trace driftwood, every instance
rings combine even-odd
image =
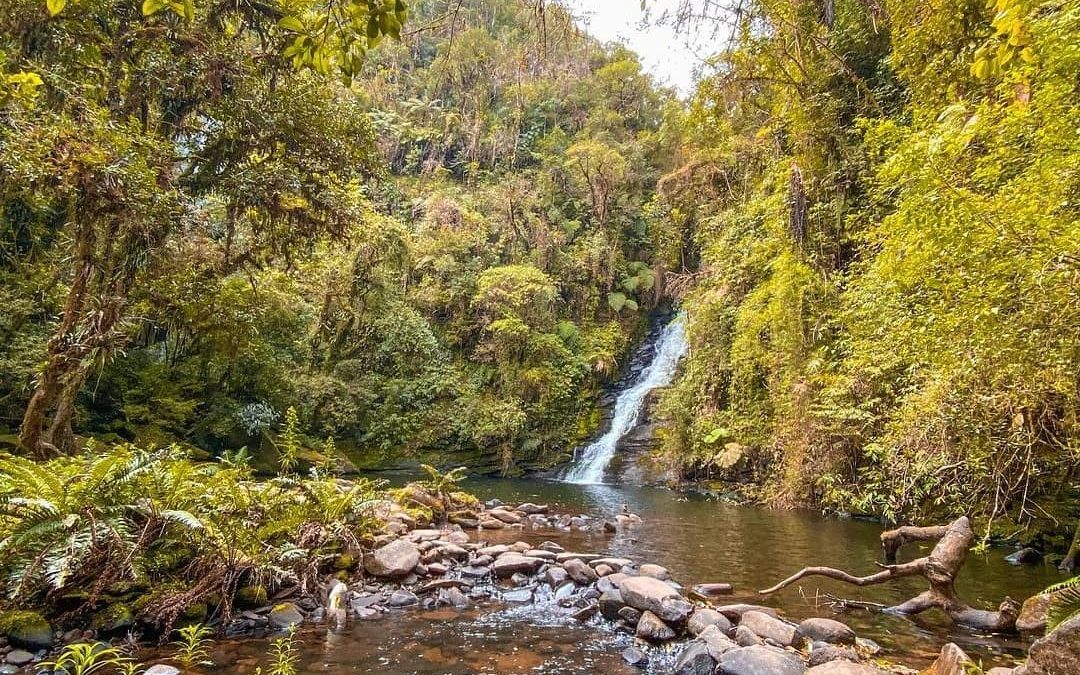
[[[1004,632],[1014,631],[1020,604],[1006,596],[996,612],[971,608],[956,595],[955,580],[975,539],[968,517],[961,517],[946,526],[928,527],[903,527],[883,533],[881,538],[887,564],[878,564],[882,571],[870,575],[859,577],[838,569],[827,567],[807,567],[770,588],[762,590],[761,595],[774,593],[805,577],[822,576],[858,586],[870,586],[906,577],[923,576],[930,586],[928,590],[900,604],[882,610],[905,615],[915,615],[933,608],[940,608],[957,623],[981,630]],[[897,564],[895,555],[904,544],[914,541],[933,541],[938,542],[928,556]]]

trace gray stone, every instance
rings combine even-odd
[[[1025,547],[1005,557],[1005,561],[1013,565],[1038,564],[1042,559],[1042,554],[1034,548],[1029,547]]]
[[[804,637],[814,641],[821,641],[836,644],[854,644],[856,636],[853,630],[845,624],[836,620],[825,618],[810,618],[801,622],[797,629],[797,637]]]
[[[710,654],[706,644],[696,641],[691,641],[680,653],[673,670],[675,675],[712,675],[718,663]]]
[[[156,664],[149,667],[142,675],[180,675],[181,670],[173,666],[166,664]]]
[[[623,579],[619,587],[622,596],[626,604],[643,612],[648,611],[656,615],[665,622],[677,625],[683,625],[693,611],[693,606],[675,590],[665,583],[653,577],[642,576]]]
[[[833,645],[821,643],[821,646],[815,645],[810,654],[809,661],[809,666],[817,666],[831,661],[844,660],[856,662],[859,661],[859,655],[854,649],[847,647],[838,647]]]
[[[666,580],[671,578],[670,572],[665,568],[659,565],[651,564],[642,564],[638,570],[639,574],[644,576],[651,577],[662,580]]]
[[[956,643],[948,643],[943,646],[937,659],[929,668],[923,671],[923,675],[967,675],[972,672],[977,672],[981,670]]]
[[[869,655],[878,655],[884,650],[880,645],[871,639],[865,638],[857,637],[855,643],[856,646]]]
[[[719,660],[720,656],[726,652],[741,647],[732,640],[717,626],[711,625],[701,632],[697,639],[706,645],[710,654],[714,659]]]
[[[744,647],[760,645],[762,641],[759,636],[746,626],[740,625],[735,628],[733,637],[737,644]]]
[[[533,599],[533,589],[529,587],[505,591],[502,595],[503,600],[508,603],[530,603]]]
[[[516,573],[535,574],[545,561],[541,559],[512,553],[506,553],[497,558],[492,566],[492,571],[498,578],[506,578],[511,576]]]
[[[802,675],[807,670],[801,660],[789,653],[778,649],[762,646],[750,646],[732,650],[722,655],[719,664],[718,672],[724,675]]]
[[[734,623],[738,622],[743,614],[748,611],[755,611],[763,613],[773,617],[778,617],[776,610],[771,608],[757,605],[741,603],[730,604],[711,607],[715,610],[723,614]]]
[[[551,565],[545,570],[544,577],[545,581],[552,587],[557,587],[569,578],[567,571],[563,567],[556,565]]]
[[[602,593],[598,601],[601,614],[609,620],[616,621],[619,617],[619,612],[625,605],[619,590],[614,589]]]
[[[662,642],[674,639],[677,635],[676,632],[655,614],[650,611],[643,611],[640,619],[637,624],[635,633],[637,637],[652,642]]]
[[[733,594],[733,586],[728,583],[706,583],[694,585],[691,589],[691,593],[706,600],[721,596]]]
[[[1040,633],[1046,630],[1047,624],[1047,615],[1053,596],[1041,593],[1028,598],[1024,601],[1016,621],[1017,630],[1027,633]]]
[[[15,649],[7,654],[5,658],[6,663],[16,666],[23,666],[31,663],[34,659],[34,655],[30,652],[20,649]]]
[[[691,616],[687,623],[687,630],[691,635],[697,636],[709,626],[715,625],[726,634],[731,628],[731,623],[725,616],[709,608],[697,608]]]
[[[790,646],[795,642],[796,631],[795,627],[781,620],[757,611],[746,611],[741,617],[740,624],[747,627],[760,637],[768,640],[772,640],[783,646]]]
[[[517,507],[517,510],[528,515],[547,514],[549,510],[549,506],[547,504],[539,505],[527,502],[522,504]]]
[[[399,589],[392,594],[387,602],[387,606],[394,608],[400,608],[412,606],[419,603],[419,598],[413,593],[404,589]]]
[[[302,623],[304,618],[298,607],[289,601],[275,606],[270,612],[267,617],[271,627],[276,630],[287,630],[298,626]]]
[[[564,562],[563,566],[570,577],[574,582],[580,585],[588,585],[594,582],[598,579],[597,573],[588,565],[580,559],[571,559]]]
[[[365,570],[373,576],[391,578],[408,576],[420,561],[420,553],[415,545],[404,539],[398,539],[380,548],[365,556],[364,563]]]
[[[1022,671],[1027,675],[1074,675],[1080,672],[1080,616],[1076,616],[1062,623],[1043,637],[1035,641],[1029,649],[1029,658]]]
[[[636,626],[641,617],[641,612],[633,607],[625,606],[618,611],[618,617],[627,624],[631,626]]]
[[[641,668],[647,666],[649,659],[647,654],[642,650],[634,645],[625,649],[621,654],[624,661],[630,665]]]
[[[869,664],[857,663],[846,660],[834,660],[823,664],[815,666],[806,671],[806,675],[888,675],[886,672]]]

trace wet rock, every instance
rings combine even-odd
[[[436,562],[437,563],[432,563],[427,566],[427,572],[428,576],[444,576],[448,572],[448,568],[445,564]]]
[[[857,663],[846,660],[834,660],[823,664],[812,667],[806,671],[806,675],[889,675],[884,671],[869,664]]]
[[[601,558],[601,556],[597,554],[592,554],[572,552],[562,552],[557,554],[556,559],[558,563],[565,564],[566,561],[574,559],[587,563]]]
[[[446,558],[460,562],[468,560],[470,555],[468,551],[460,546],[452,543],[447,543],[440,546],[437,550],[442,558]]]
[[[598,581],[596,585],[597,590],[602,593],[607,592],[613,590],[617,590],[617,586],[609,580],[610,574],[606,577],[601,577]]]
[[[637,624],[635,634],[639,638],[654,642],[663,642],[674,639],[677,635],[675,631],[669,626],[659,617],[651,611],[643,611],[640,619]]]
[[[707,600],[733,593],[733,585],[726,583],[707,583],[694,585],[691,589],[691,593],[703,599]]]
[[[598,558],[591,561],[590,564],[595,569],[601,565],[605,565],[611,568],[614,572],[620,572],[624,566],[633,565],[631,560],[624,558],[605,557],[603,558]]]
[[[35,650],[49,648],[53,645],[54,636],[52,627],[41,614],[32,611],[14,610],[0,613],[0,634],[5,635],[12,644]]]
[[[619,613],[622,608],[626,606],[619,590],[615,589],[602,593],[598,601],[600,611],[603,616],[609,620],[616,621],[619,617]]]
[[[123,603],[115,603],[94,614],[90,622],[90,629],[106,634],[118,632],[133,625],[135,620],[133,610]]]
[[[472,581],[465,579],[440,579],[425,583],[415,591],[419,596],[430,592],[448,588],[459,588],[463,586],[470,587],[474,584]]]
[[[367,594],[365,595],[357,595],[353,596],[349,603],[352,610],[355,613],[360,610],[369,608],[382,602],[385,598],[380,594]]]
[[[547,583],[554,588],[560,585],[564,582],[568,580],[569,576],[567,572],[562,566],[552,565],[545,569],[544,578]]]
[[[412,606],[419,603],[419,598],[413,593],[404,589],[400,589],[391,594],[387,602],[387,606],[394,608],[400,608]]]
[[[142,675],[180,675],[181,670],[173,666],[166,664],[154,664],[144,671]]]
[[[1074,675],[1080,672],[1080,616],[1075,616],[1058,626],[1043,637],[1035,641],[1029,649],[1029,657],[1027,663],[1019,669],[1018,675]]]
[[[717,626],[709,626],[700,633],[697,639],[707,646],[710,654],[714,659],[719,660],[720,656],[728,651],[741,647],[732,640]]]
[[[493,498],[484,503],[487,508],[497,508],[503,506],[505,502],[503,502],[497,498]]]
[[[505,591],[502,595],[503,600],[508,603],[528,603],[533,601],[533,589],[529,587]]]
[[[675,590],[659,579],[647,576],[629,577],[621,582],[619,589],[626,604],[643,612],[647,611],[651,612],[666,622],[677,625],[683,625],[693,611],[693,606]]]
[[[1033,548],[1029,547],[1025,547],[1005,557],[1005,561],[1013,565],[1017,565],[1036,564],[1041,562],[1043,556],[1040,552]]]
[[[642,668],[648,665],[649,659],[647,654],[642,650],[634,645],[625,649],[621,654],[624,661],[631,666]]]
[[[574,582],[580,585],[588,585],[596,581],[598,577],[597,573],[588,565],[580,559],[571,559],[563,563],[563,567]]]
[[[364,568],[370,574],[377,577],[393,578],[407,576],[420,561],[420,552],[414,544],[404,539],[398,539],[374,551],[364,558]]]
[[[252,609],[262,607],[268,604],[268,595],[265,587],[260,585],[251,585],[240,588],[236,593],[234,600],[237,607],[241,609]]]
[[[1013,675],[1016,669],[1005,667],[994,667],[987,671],[986,670],[986,675]]]
[[[20,649],[15,649],[7,654],[5,658],[6,663],[20,667],[31,663],[34,659],[34,654],[30,652]]]
[[[744,647],[760,645],[763,642],[759,636],[746,626],[740,625],[735,628],[733,637],[737,644]]]
[[[547,504],[539,505],[527,502],[518,506],[516,510],[528,515],[547,514],[549,510],[549,506]]]
[[[273,607],[267,617],[270,627],[275,630],[286,630],[298,626],[302,623],[304,618],[297,605],[290,602],[284,602]]]
[[[714,610],[707,608],[698,608],[693,613],[687,623],[687,630],[692,636],[697,636],[709,626],[716,626],[726,634],[731,628],[731,623],[725,616]]]
[[[718,662],[711,656],[707,647],[703,642],[692,641],[682,650],[675,664],[673,671],[675,675],[712,675]]]
[[[20,668],[16,666],[9,664],[0,664],[0,675],[15,675],[20,672]]]
[[[638,569],[638,573],[641,575],[662,580],[667,580],[671,578],[670,572],[665,568],[659,565],[651,564],[643,564]]]
[[[462,531],[458,530],[449,533],[446,538],[449,543],[460,546],[467,544],[470,540],[468,534]]]
[[[494,530],[503,529],[507,526],[502,520],[492,517],[481,517],[478,523],[478,527],[481,529]]]
[[[547,561],[554,562],[556,558],[556,554],[552,552],[541,549],[531,549],[524,552],[525,556],[540,558]]]
[[[580,621],[584,621],[590,618],[596,614],[598,610],[598,604],[595,602],[590,602],[583,607],[572,614],[571,617],[576,620]]]
[[[625,606],[618,611],[618,618],[631,626],[636,626],[640,620],[642,613],[633,607]]]
[[[504,544],[483,547],[476,550],[476,554],[479,556],[489,556],[494,558],[510,551],[509,546]]]
[[[741,603],[722,605],[711,607],[725,616],[734,623],[739,622],[743,614],[749,611],[755,611],[766,614],[775,618],[778,616],[776,610],[771,608],[757,605]]]
[[[1040,633],[1046,630],[1047,624],[1047,615],[1053,596],[1049,594],[1040,593],[1025,600],[1016,621],[1017,630],[1028,633]]]
[[[492,518],[497,519],[505,524],[518,524],[522,522],[522,516],[507,510],[501,509],[488,510],[486,515]]]
[[[617,532],[617,528],[616,524],[610,521],[605,521],[603,524],[603,528],[604,532],[609,533],[613,533]]]
[[[457,587],[444,588],[439,590],[439,601],[444,604],[448,605],[457,609],[463,609],[469,606],[470,603],[468,597]]]
[[[545,561],[539,558],[524,556],[519,554],[507,553],[496,559],[491,568],[496,577],[501,578],[507,578],[517,573],[532,574],[536,573]]]
[[[732,650],[722,655],[719,664],[718,672],[724,675],[802,675],[807,670],[801,660],[789,653],[778,649],[762,646],[749,646]]]
[[[794,643],[796,634],[796,627],[762,612],[754,611],[749,611],[742,614],[740,625],[747,627],[758,636],[767,640],[772,640],[783,646],[790,646]]]
[[[522,573],[514,573],[510,578],[511,584],[517,587],[528,585],[532,579],[526,574]]]
[[[550,541],[545,541],[538,545],[538,548],[556,553],[560,553],[566,550],[560,545],[554,542]]]
[[[972,673],[980,673],[981,669],[973,662],[961,648],[954,643],[948,643],[943,646],[937,659],[927,670],[923,671],[923,675],[968,675]]]
[[[858,654],[854,649],[847,647],[839,647],[825,643],[816,643],[809,656],[809,666],[816,666],[833,661],[842,660],[856,662],[860,660]]]
[[[841,622],[826,618],[809,618],[800,623],[797,629],[797,638],[807,638],[813,641],[819,641],[836,644],[854,644],[856,636],[853,630]]]
[[[865,638],[857,637],[855,643],[856,646],[864,652],[872,656],[880,654],[884,649],[877,643],[871,639]]]

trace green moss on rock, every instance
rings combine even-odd
[[[4,635],[15,645],[35,649],[50,648],[53,643],[53,629],[47,620],[38,612],[21,610],[0,613],[0,634]]]

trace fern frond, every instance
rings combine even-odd
[[[1080,574],[1070,579],[1047,588],[1043,594],[1051,594],[1051,601],[1047,614],[1047,623],[1048,631],[1076,616],[1080,616]]]

